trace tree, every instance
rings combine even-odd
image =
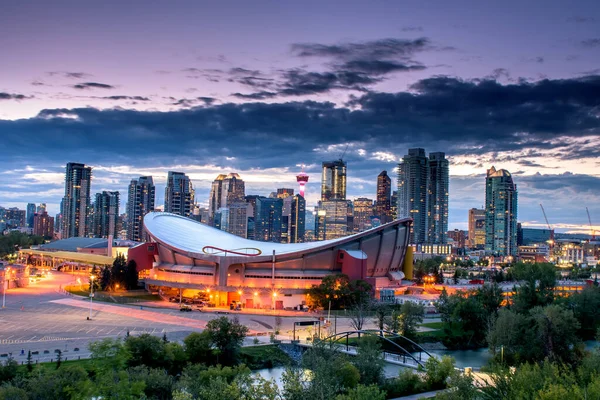
[[[597,317],[597,312],[600,307],[600,288],[596,287],[586,287],[582,292],[575,293],[570,296],[557,299],[557,303],[564,305],[565,308],[572,310],[576,319],[578,320],[580,327],[578,334],[583,340],[593,340],[597,331],[600,327],[600,318]]]
[[[363,385],[359,385],[355,388],[350,390],[345,394],[341,394],[336,397],[336,400],[386,400],[386,395],[385,391],[380,390],[377,385],[373,384],[368,386]]]
[[[374,321],[377,327],[381,332],[385,327],[385,322],[388,318],[389,312],[390,314],[391,309],[390,305],[383,303],[374,303],[373,308],[375,315]]]
[[[350,320],[350,326],[354,329],[358,331],[362,330],[368,316],[369,311],[371,307],[368,302],[362,302],[356,304],[349,310],[348,310],[347,314]]]
[[[110,370],[115,371],[124,369],[128,359],[130,356],[129,352],[120,339],[105,338],[99,341],[91,342],[88,346],[91,353],[91,359],[96,369],[101,371],[106,370]]]
[[[0,362],[0,383],[7,382],[13,379],[17,374],[18,367],[19,363],[10,356],[2,365]]]
[[[59,350],[57,351],[56,368],[57,369],[59,369],[61,365],[62,359],[62,352],[63,351]]]
[[[424,318],[424,309],[423,305],[408,301],[407,301],[402,304],[399,317],[398,324],[398,332],[402,335],[410,339],[415,339],[417,331],[416,329],[418,324],[422,322]]]
[[[441,360],[438,360],[432,357],[427,360],[424,367],[425,373],[425,382],[429,390],[437,390],[445,388],[447,379],[453,374],[455,373],[455,362],[453,358],[449,356],[443,356]]]
[[[392,307],[390,314],[386,317],[384,321],[384,325],[385,329],[394,333],[398,332],[400,328],[400,312],[395,306],[393,309]]]
[[[537,263],[533,264],[525,263],[517,263],[511,269],[512,274],[516,280],[521,281],[519,286],[515,286],[515,292],[512,297],[513,303],[513,307],[517,312],[526,313],[535,306],[544,306],[552,303],[554,299],[554,289],[556,282],[556,270],[554,265],[547,263]]]
[[[477,348],[485,345],[488,326],[489,317],[477,296],[475,291],[467,292],[463,292],[459,291],[449,296],[443,290],[436,304],[442,320],[445,335],[443,341],[446,346],[452,348]]]
[[[166,344],[159,338],[146,333],[139,336],[130,336],[126,338],[124,343],[130,355],[126,363],[131,367],[142,365],[152,368],[164,368],[169,366],[166,351]]]
[[[131,260],[126,264],[125,271],[125,275],[124,277],[125,281],[125,285],[128,290],[133,290],[138,288],[138,281],[139,277],[135,260]]]
[[[32,359],[31,350],[28,350],[27,358],[26,363],[27,370],[30,374],[33,370],[33,366]]]
[[[195,363],[204,363],[208,365],[212,363],[212,341],[210,333],[206,330],[200,333],[194,332],[188,335],[184,340],[185,351],[190,362]]]
[[[503,292],[501,288],[495,283],[491,284],[485,284],[481,287],[477,289],[475,295],[477,299],[481,304],[485,313],[490,317],[495,317],[499,309],[504,298]]]
[[[147,399],[158,400],[170,400],[172,396],[172,392],[175,384],[175,378],[167,373],[164,369],[153,369],[142,365],[140,366],[133,367],[128,370],[129,380],[136,382],[144,382],[144,389],[143,389]]]
[[[373,336],[364,336],[359,339],[357,347],[357,354],[352,360],[353,365],[357,368],[360,374],[360,382],[365,385],[378,384],[382,383],[384,378],[384,367],[385,363],[381,349],[380,338]]]
[[[114,287],[118,284],[121,286],[125,287],[126,275],[126,261],[122,253],[118,253],[113,263],[111,271],[111,279],[110,286]]]
[[[308,296],[312,303],[317,307],[329,308],[329,301],[332,309],[347,309],[358,303],[365,301],[371,296],[372,286],[366,282],[361,280],[351,281],[347,275],[343,274],[337,274],[335,275],[329,275],[323,278],[320,284],[309,289]]]
[[[224,365],[231,365],[236,362],[238,357],[241,346],[248,332],[248,328],[240,323],[236,316],[231,320],[226,317],[221,317],[208,322],[206,328],[212,344],[219,350],[218,361]]]
[[[101,272],[99,281],[101,286],[101,290],[106,291],[110,287],[111,281],[111,270],[108,266],[104,266]]]

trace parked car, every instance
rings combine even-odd
[[[175,296],[173,296],[169,298],[169,302],[179,302],[179,297]]]
[[[180,312],[191,312],[192,310],[192,308],[190,306],[184,305],[182,307],[181,305]]]

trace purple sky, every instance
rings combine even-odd
[[[427,151],[445,151],[451,158],[450,228],[466,228],[467,209],[483,204],[485,170],[493,165],[513,172],[520,191],[519,220],[542,227],[541,198],[554,225],[568,231],[587,223],[586,205],[600,229],[600,178],[598,171],[600,88],[600,4],[596,1],[511,1],[499,3],[464,1],[320,1],[286,2],[282,1],[160,2],[110,0],[101,2],[61,1],[9,2],[0,8],[0,132],[5,149],[0,166],[0,206],[23,206],[28,202],[47,202],[51,212],[56,212],[64,189],[61,179],[66,161],[84,162],[95,167],[93,191],[120,190],[124,199],[128,180],[143,173],[153,173],[159,184],[159,204],[167,170],[181,170],[192,175],[200,203],[207,202],[210,181],[220,172],[238,171],[247,182],[247,192],[266,194],[278,187],[293,186],[296,165],[304,162],[311,177],[308,188],[308,204],[316,203],[320,161],[337,158],[348,143],[349,197],[375,196],[376,175],[383,169],[391,170],[409,147],[425,147]]]

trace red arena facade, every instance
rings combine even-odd
[[[403,266],[408,244],[411,219],[402,219],[353,235],[337,239],[316,242],[285,244],[248,240],[181,216],[162,212],[151,212],[144,217],[144,227],[151,241],[129,250],[129,258],[135,260],[139,269],[146,269],[142,274],[147,287],[158,288],[164,292],[181,289],[187,297],[202,291],[209,293],[213,303],[218,306],[225,306],[235,301],[248,308],[274,308],[278,309],[296,307],[305,302],[307,289],[319,284],[323,277],[333,274],[344,273],[352,279],[365,279],[377,289],[399,286],[404,277]]]

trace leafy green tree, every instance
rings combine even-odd
[[[142,365],[152,368],[161,368],[168,367],[168,361],[165,343],[159,338],[146,333],[139,336],[130,336],[125,339],[124,343],[130,355],[127,364],[132,367]]]
[[[188,358],[184,348],[182,345],[176,342],[169,342],[165,344],[166,364],[169,374],[176,375],[180,374],[188,362]]]
[[[426,361],[424,369],[425,371],[425,382],[429,390],[437,390],[445,388],[447,379],[455,373],[455,362],[453,358],[449,356],[443,356],[441,360],[438,360],[434,358],[430,358]]]
[[[100,271],[97,266],[93,266],[90,276],[88,280],[88,284],[90,288],[93,287],[94,292],[101,290],[101,280]]]
[[[488,334],[487,338],[490,350],[496,361],[504,364],[513,365],[519,363],[528,352],[524,347],[528,345],[524,340],[529,335],[528,331],[532,327],[528,317],[508,309],[501,309],[498,313],[498,317],[493,323]]]
[[[224,365],[233,365],[238,359],[240,348],[248,332],[248,328],[240,323],[236,316],[231,320],[224,316],[208,322],[206,328],[212,344],[218,351],[218,361]]]
[[[28,350],[27,358],[26,363],[26,367],[28,372],[31,373],[33,370],[33,366],[32,359],[31,350]]]
[[[385,362],[383,359],[383,355],[379,338],[372,336],[365,336],[360,338],[357,348],[357,354],[352,360],[352,364],[356,367],[360,374],[360,383],[367,385],[383,383]]]
[[[580,327],[578,334],[583,340],[593,340],[597,331],[600,327],[600,318],[598,318],[598,311],[600,308],[600,288],[591,286],[593,287],[587,287],[583,290],[566,297],[559,298],[556,302],[573,311],[575,318],[579,321]]]
[[[306,376],[306,371],[300,367],[289,366],[283,371],[281,379],[282,385],[281,394],[283,399],[290,400],[304,400],[306,393],[306,387],[310,384]]]
[[[123,254],[119,253],[118,254],[113,263],[111,270],[111,279],[110,286],[115,287],[118,283],[121,287],[125,287],[126,277],[126,261]]]
[[[331,301],[331,309],[346,309],[350,308],[356,304],[364,302],[371,296],[372,289],[371,285],[366,282],[361,280],[351,281],[347,275],[343,274],[338,274],[325,276],[319,285],[311,288],[308,292],[308,297],[313,305],[317,307],[328,308]]]
[[[402,335],[410,339],[416,339],[417,328],[418,324],[423,323],[424,315],[425,314],[423,305],[408,301],[405,301],[400,308],[400,314],[398,320],[398,332]]]
[[[142,399],[146,396],[144,392],[146,384],[143,380],[137,380],[137,376],[131,376],[126,370],[114,371],[107,370],[97,376],[95,382],[96,398],[134,400]]]
[[[188,335],[184,340],[184,345],[185,351],[190,362],[197,363],[204,363],[208,365],[212,363],[213,359],[212,339],[210,333],[206,330],[200,333],[194,332]]]
[[[58,400],[71,399],[87,399],[91,398],[94,392],[94,386],[88,376],[87,372],[81,366],[73,365],[55,370],[40,368],[28,377],[25,388],[30,399]]]
[[[552,303],[554,299],[554,290],[556,283],[556,269],[554,265],[547,263],[517,263],[511,269],[512,274],[516,280],[520,281],[520,285],[515,286],[514,293],[512,297],[513,307],[517,312],[526,313],[534,307],[539,306],[544,306]]]
[[[26,390],[22,388],[14,386],[11,384],[5,384],[0,387],[0,400],[28,400],[29,398],[28,394]]]
[[[445,336],[443,341],[446,346],[452,348],[476,348],[485,346],[489,317],[474,291],[468,292],[463,292],[459,291],[454,294],[449,295],[443,290],[436,304],[438,311],[440,312]]]
[[[495,283],[491,284],[484,284],[482,287],[478,288],[474,295],[481,304],[483,308],[483,312],[488,316],[494,318],[500,308],[501,304],[504,299],[503,290]]]
[[[125,274],[124,278],[125,282],[125,285],[128,290],[133,290],[138,288],[138,283],[139,277],[135,260],[130,260],[126,265],[125,270]]]
[[[389,315],[385,317],[384,324],[384,328],[389,331],[396,333],[399,331],[400,327],[400,310],[399,310],[395,307],[393,308],[392,308]]]
[[[148,400],[169,400],[172,398],[172,394],[175,384],[175,379],[173,375],[169,375],[164,369],[154,369],[141,365],[129,369],[128,372],[130,381],[139,382],[144,382],[144,392]]]
[[[355,388],[350,390],[345,394],[341,394],[336,397],[336,400],[386,400],[386,392],[381,390],[377,385],[373,384],[368,386],[363,385],[359,385]]]
[[[108,266],[104,266],[101,271],[99,281],[101,288],[101,290],[105,291],[109,289],[111,282],[111,270]]]
[[[183,371],[181,377],[176,386],[176,391],[185,392],[189,393],[193,399],[207,398],[214,389],[221,387],[224,393],[232,394],[239,395],[239,388],[233,388],[229,386],[238,377],[245,375],[249,375],[251,372],[245,365],[240,365],[233,367],[212,366],[208,368],[201,364],[195,364],[187,366]],[[207,389],[210,384],[216,381],[220,381],[217,386]],[[233,398],[240,398],[238,397],[230,397]]]
[[[17,375],[18,367],[19,363],[10,357],[6,360],[0,364],[0,383],[7,382],[13,379]]]
[[[374,321],[376,325],[379,330],[383,330],[385,327],[385,322],[388,318],[391,311],[390,305],[383,303],[375,303],[373,307],[374,314],[375,316]]]
[[[127,348],[120,339],[105,338],[99,341],[91,342],[88,346],[91,353],[91,358],[95,369],[101,371],[110,370],[115,371],[124,369],[130,356],[130,354]]]

